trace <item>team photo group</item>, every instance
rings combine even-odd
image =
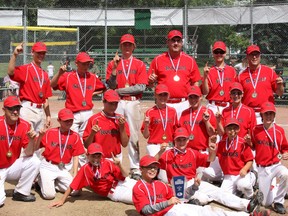
[[[135,57],[132,52],[137,48],[134,36],[130,34],[121,35],[119,50],[107,65],[105,80],[90,72],[89,68],[95,61],[85,52],[79,52],[75,59],[75,70],[68,70],[69,65],[63,63],[52,78],[41,66],[47,52],[46,42],[35,42],[31,50],[32,62],[22,65],[16,65],[17,58],[23,52],[25,44],[21,43],[14,50],[8,65],[7,74],[11,80],[19,83],[19,94],[7,96],[3,102],[2,111],[4,115],[0,117],[0,207],[5,208],[5,182],[12,180],[16,182],[11,200],[35,203],[36,199],[31,190],[38,191],[42,199],[50,200],[49,208],[62,206],[69,196],[77,197],[81,196],[82,189],[87,187],[96,194],[114,201],[134,205],[137,212],[141,215],[197,215],[201,216],[236,215],[268,216],[273,211],[278,214],[287,214],[284,204],[288,191],[288,168],[280,161],[288,159],[288,145],[284,129],[275,122],[276,111],[274,95],[282,96],[284,92],[284,81],[272,68],[261,63],[261,51],[259,46],[253,44],[246,47],[245,58],[247,65],[236,72],[234,67],[225,63],[227,48],[224,41],[216,41],[212,46],[213,63],[206,63],[201,72],[195,59],[183,51],[183,34],[177,30],[171,30],[166,37],[167,51],[155,57],[148,67],[143,61]],[[49,101],[54,89],[65,92],[66,99],[65,104],[57,113],[57,125],[52,125]],[[155,105],[142,112],[141,107],[141,99],[146,88],[153,88]],[[97,113],[93,112],[93,95],[101,95],[103,109]],[[129,168],[123,166],[123,158],[129,158]],[[209,205],[212,201],[228,208],[222,208]],[[146,153],[140,155],[140,145],[144,147]],[[61,199],[55,199],[57,192],[63,193]],[[139,142],[139,138],[144,138],[146,142]]]

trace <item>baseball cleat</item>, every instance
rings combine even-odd
[[[254,210],[260,203],[259,204],[258,193],[261,191],[257,191],[256,194],[254,194],[247,207],[248,214],[249,213],[250,213],[254,211]]]
[[[286,210],[283,204],[281,203],[274,203],[273,208],[274,211],[280,214],[285,214],[286,212]]]
[[[268,210],[261,210],[261,211],[257,209],[251,213],[250,216],[270,216],[270,211]]]
[[[36,200],[35,196],[31,194],[27,196],[22,194],[18,192],[14,192],[13,195],[12,200],[17,201],[30,202],[34,202]]]

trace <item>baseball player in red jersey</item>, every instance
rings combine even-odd
[[[146,88],[147,82],[147,76],[146,67],[144,62],[138,59],[133,56],[133,52],[136,47],[134,36],[130,34],[124,34],[120,40],[120,47],[122,55],[120,59],[117,51],[114,58],[108,65],[106,73],[106,82],[110,89],[114,89],[120,96],[121,100],[119,102],[116,112],[123,115],[128,120],[129,127],[131,134],[130,139],[128,145],[128,156],[130,164],[130,172],[132,177],[136,179],[140,177],[139,162],[139,133],[141,125],[141,114],[140,99],[142,98],[142,94]]]
[[[182,111],[188,108],[189,104],[187,100],[187,90],[190,86],[195,85],[199,85],[199,81],[201,80],[201,76],[195,59],[190,56],[182,51],[183,43],[183,37],[181,32],[177,30],[172,30],[168,33],[167,40],[168,51],[155,57],[151,63],[148,73],[149,76],[148,81],[150,86],[153,86],[156,82],[159,84],[164,84],[169,87],[170,97],[168,101],[168,105],[173,107],[176,109],[178,118],[179,120]]]
[[[238,136],[243,137],[244,139],[247,134],[252,135],[250,134],[256,123],[256,119],[254,110],[246,105],[241,103],[241,101],[243,97],[243,88],[241,84],[237,82],[235,82],[231,84],[230,90],[230,94],[231,102],[230,106],[223,109],[222,114],[218,113],[216,113],[217,121],[217,131],[219,135],[223,136],[224,134],[224,130],[223,125],[224,121],[228,118],[235,118],[239,121],[240,129]]]
[[[126,172],[117,158],[113,156],[113,162],[103,157],[103,153],[102,146],[97,143],[91,143],[87,150],[87,157],[89,162],[80,168],[77,174],[63,196],[60,200],[56,202],[51,204],[50,207],[59,207],[63,205],[72,190],[79,190],[85,187],[89,187],[97,194],[104,197],[107,197],[113,201],[117,202],[121,202],[129,204],[132,204],[132,187],[136,184],[136,180],[128,178]]]
[[[216,120],[214,115],[212,111],[201,105],[202,100],[202,96],[201,89],[197,86],[192,86],[188,91],[188,99],[190,106],[189,108],[183,111],[179,120],[179,125],[185,128],[190,133],[189,137],[189,141],[187,147],[200,151],[206,151],[208,147],[208,142],[209,136],[215,135]]]
[[[244,91],[242,102],[246,105],[254,109],[256,115],[257,125],[262,123],[260,115],[260,108],[263,103],[268,101],[274,103],[274,98],[273,94],[274,92],[281,97],[284,91],[283,80],[280,76],[278,76],[274,70],[264,65],[260,64],[261,59],[260,52],[260,48],[256,45],[249,45],[246,50],[246,56],[248,60],[249,67],[245,68],[247,69],[241,73],[238,78],[243,87]]]
[[[159,168],[159,162],[152,156],[147,155],[142,157],[140,161],[140,167],[142,175],[142,179],[139,180],[133,188],[133,202],[136,209],[141,215],[168,216],[172,216],[176,215],[187,216],[192,214],[196,216],[203,216],[240,215],[250,215],[244,212],[240,212],[226,211],[222,209],[216,207],[212,207],[208,205],[204,206],[200,206],[183,203],[180,199],[174,196],[172,189],[170,186],[158,180],[155,180],[156,175]],[[255,212],[255,215],[268,215],[266,210],[261,212]]]
[[[64,165],[69,163],[73,157],[73,176],[77,175],[78,167],[78,155],[84,154],[85,152],[81,139],[78,133],[75,132],[70,129],[73,123],[74,116],[72,110],[65,108],[58,111],[58,120],[60,127],[50,129],[46,131],[45,130],[41,130],[35,147],[36,149],[44,147],[44,150],[42,154],[44,158],[41,162],[40,169],[40,178],[38,181],[41,191],[42,195],[44,199],[54,199],[56,194],[56,189],[61,192],[65,192],[71,183],[73,178],[66,166]]]
[[[202,86],[202,91],[209,103],[207,106],[210,109],[215,113],[219,110],[221,114],[223,109],[229,105],[230,97],[229,92],[229,88],[231,83],[237,81],[237,74],[234,68],[230,66],[225,63],[226,49],[226,44],[222,41],[216,41],[213,46],[212,50],[215,63],[215,66],[209,67],[207,62],[204,68],[204,74]]]
[[[169,182],[170,182],[173,176],[185,176],[187,180],[187,188],[185,194],[185,199],[195,198],[199,200],[202,205],[204,205],[211,201],[215,201],[234,209],[244,211],[252,212],[258,204],[258,200],[255,195],[251,201],[240,198],[228,192],[222,190],[218,187],[204,181],[200,181],[200,180],[196,175],[196,169],[201,166],[201,167],[205,167],[209,166],[209,163],[215,159],[216,153],[216,135],[213,135],[209,140],[209,154],[203,154],[193,149],[187,147],[188,142],[189,138],[189,132],[184,128],[181,127],[176,129],[174,133],[174,148],[169,150],[165,151],[167,144],[162,144],[161,149],[156,156],[157,158],[159,157],[160,168],[165,169],[167,173],[167,177]],[[215,142],[211,140],[215,138]]]
[[[32,54],[33,60],[31,63],[15,67],[16,59],[19,54],[23,52],[23,43],[17,46],[14,51],[9,62],[8,69],[7,73],[12,80],[20,83],[19,96],[22,106],[20,116],[27,121],[32,123],[33,129],[37,132],[44,127],[44,112],[46,116],[46,121],[45,123],[46,127],[49,127],[51,123],[51,118],[49,106],[48,97],[52,97],[52,93],[50,85],[50,81],[47,73],[41,68],[41,64],[45,57],[47,50],[46,45],[41,42],[36,42],[32,47]]]
[[[250,172],[252,165],[254,157],[250,148],[242,137],[238,136],[240,129],[240,124],[237,118],[229,117],[225,119],[225,136],[218,144],[217,157],[218,155],[220,165],[224,174],[224,178],[220,189],[227,191],[236,195],[237,190],[243,193],[245,198],[250,199],[253,197],[253,186],[255,183],[256,177],[254,173]]]
[[[119,96],[117,92],[113,90],[108,90],[104,93],[103,102],[104,107],[102,111],[92,116],[88,119],[88,122],[83,135],[84,144],[87,149],[91,143],[95,142],[100,143],[103,149],[103,157],[112,159],[112,154],[113,154],[122,161],[122,154],[121,147],[126,147],[128,144],[130,133],[128,124],[123,116],[114,112],[117,108],[118,103],[120,100]]]
[[[20,110],[22,106],[16,96],[8,96],[5,100],[2,108],[4,115],[0,117],[0,191],[0,208],[4,206],[4,202],[6,198],[4,184],[6,180],[13,180],[18,182],[14,191],[12,199],[17,201],[32,202],[36,200],[34,195],[30,194],[32,184],[38,173],[40,161],[37,157],[32,157],[34,150],[34,138],[36,134],[31,128],[29,123],[19,117]],[[23,147],[26,157],[20,157],[20,154]]]
[[[256,152],[255,160],[258,168],[258,172],[259,190],[263,193],[264,197],[262,204],[265,206],[269,206],[273,203],[273,208],[277,213],[284,214],[287,212],[284,206],[284,197],[287,191],[288,187],[288,171],[286,167],[281,164],[281,159],[286,160],[288,159],[288,144],[285,135],[284,129],[276,124],[274,122],[276,111],[274,104],[270,102],[266,102],[262,104],[260,113],[263,120],[263,124],[257,125],[252,132],[252,141],[250,143]],[[270,188],[272,181],[274,177],[278,178],[279,187],[278,185],[276,196],[274,196]]]
[[[92,97],[95,92],[102,92],[105,88],[104,84],[98,79],[96,75],[89,72],[88,71],[90,63],[94,61],[92,60],[88,54],[84,52],[80,52],[76,57],[75,63],[77,67],[76,71],[67,72],[67,65],[61,66],[59,70],[55,75],[51,81],[51,86],[54,89],[58,89],[66,92],[66,98],[65,107],[71,110],[74,114],[74,120],[71,129],[76,132],[82,137],[84,129],[85,129],[87,120],[93,115],[92,109],[93,107]]]
[[[176,110],[173,108],[166,105],[166,103],[169,97],[169,91],[167,86],[163,84],[158,84],[155,89],[155,101],[156,105],[151,108],[147,110],[144,116],[144,119],[141,130],[144,138],[148,139],[146,150],[148,155],[155,156],[159,152],[161,144],[164,142],[169,144],[169,145],[173,146],[173,133],[176,128],[178,124]]]

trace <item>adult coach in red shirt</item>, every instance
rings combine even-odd
[[[246,50],[246,55],[248,62],[249,67],[245,68],[247,69],[241,73],[238,78],[243,87],[244,93],[242,103],[254,109],[256,115],[257,125],[262,123],[260,115],[260,110],[263,103],[268,101],[274,103],[274,98],[273,94],[274,92],[281,97],[284,91],[283,80],[280,76],[278,76],[274,70],[267,66],[260,64],[261,59],[261,55],[260,48],[256,45],[249,45]]]
[[[167,41],[168,51],[155,57],[151,63],[148,73],[148,80],[150,87],[157,83],[158,84],[164,84],[169,87],[170,97],[167,104],[175,108],[177,112],[178,120],[182,112],[182,111],[188,108],[189,104],[187,100],[187,87],[194,85],[199,85],[199,81],[201,80],[201,76],[195,59],[190,56],[182,51],[183,43],[183,37],[181,32],[177,30],[171,30],[167,36]]]
[[[144,62],[138,59],[133,56],[133,52],[136,47],[134,36],[130,34],[124,34],[120,40],[120,47],[122,55],[120,59],[117,51],[113,60],[109,62],[106,73],[106,82],[110,89],[114,89],[120,96],[120,100],[117,108],[116,113],[122,114],[127,120],[131,134],[128,145],[128,155],[130,163],[130,173],[133,178],[138,179],[140,175],[139,164],[139,135],[141,124],[141,113],[140,100],[145,89],[147,84],[147,76],[146,67]]]
[[[71,129],[76,132],[82,137],[86,124],[87,120],[93,115],[92,109],[93,105],[92,99],[94,92],[98,91],[102,92],[105,88],[104,84],[98,79],[96,75],[89,72],[88,71],[90,63],[94,61],[92,60],[88,54],[84,52],[80,52],[76,57],[75,64],[76,62],[77,69],[71,72],[67,72],[67,65],[62,65],[59,70],[54,76],[51,81],[51,87],[54,89],[58,89],[66,92],[66,98],[65,107],[69,109],[73,112],[74,116],[74,120]]]
[[[40,162],[37,157],[32,157],[34,150],[34,138],[36,134],[31,128],[30,124],[26,121],[18,117],[22,106],[21,106],[20,102],[16,96],[10,96],[5,99],[2,109],[5,115],[0,117],[0,191],[0,208],[3,207],[6,196],[4,185],[6,180],[14,180],[18,181],[13,194],[13,200],[28,202],[32,202],[36,200],[34,195],[30,194],[32,184],[35,178],[38,174]],[[22,149],[24,149],[25,157],[19,157]]]
[[[12,80],[20,83],[19,96],[22,106],[20,117],[32,123],[33,129],[38,132],[44,125],[44,121],[45,119],[44,112],[46,116],[46,127],[49,127],[51,123],[51,118],[49,106],[48,97],[51,97],[52,95],[48,73],[41,68],[41,64],[44,60],[47,50],[47,48],[45,44],[41,42],[36,42],[32,47],[32,57],[33,59],[31,63],[15,67],[16,61],[18,55],[23,52],[23,43],[19,44],[15,49],[13,53],[9,62],[8,69],[7,73]]]
[[[237,81],[237,74],[234,68],[230,66],[225,63],[226,49],[226,44],[222,41],[216,41],[212,47],[214,62],[215,60],[214,66],[210,67],[208,66],[208,62],[204,68],[204,74],[202,87],[202,91],[209,103],[207,106],[210,109],[215,113],[219,110],[221,113],[223,109],[229,105],[230,97],[229,92],[229,88],[231,83]]]

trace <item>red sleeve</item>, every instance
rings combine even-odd
[[[89,185],[86,178],[84,173],[84,169],[88,169],[89,166],[86,163],[85,165],[81,167],[77,174],[74,178],[71,184],[70,183],[70,187],[74,190],[79,190],[83,188],[84,187],[89,186]]]

